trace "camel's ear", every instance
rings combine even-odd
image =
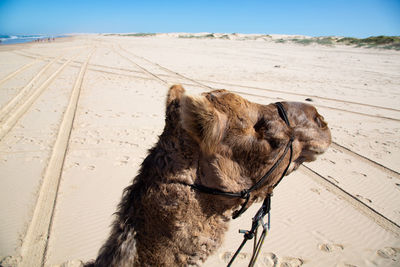
[[[171,86],[168,92],[167,97],[166,106],[168,107],[174,100],[178,100],[179,101],[182,97],[185,91],[185,90],[182,86],[178,84],[179,85],[175,85]]]
[[[217,145],[222,139],[226,121],[226,116],[215,109],[205,96],[191,96],[184,94],[181,100],[181,112],[182,126],[200,145],[203,151],[210,154],[214,152]]]

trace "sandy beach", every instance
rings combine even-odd
[[[164,128],[165,100],[168,87],[179,82],[192,94],[223,88],[230,90],[254,102],[265,104],[282,100],[307,102],[316,106],[328,123],[332,133],[333,142],[329,150],[314,162],[305,164],[283,180],[275,190],[272,202],[272,225],[256,266],[400,266],[400,51],[346,46],[301,45],[289,42],[278,42],[284,35],[261,38],[231,35],[226,38],[179,38],[180,34],[160,34],[142,37],[110,35],[84,35],[57,39],[53,42],[32,43],[0,46],[0,266],[55,266],[68,261],[87,261],[95,258],[100,247],[108,235],[115,210],[123,190],[136,175],[140,165]],[[237,229],[248,229],[259,204],[255,204],[240,218],[232,221],[223,245],[202,266],[225,266],[243,239]],[[248,243],[233,266],[247,266],[252,250],[252,241]]]

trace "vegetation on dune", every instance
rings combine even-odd
[[[180,38],[184,38],[205,39],[219,39],[232,40],[230,39],[239,40],[256,40],[260,39],[265,40],[270,40],[273,38],[269,35],[262,34],[258,35],[254,35],[246,36],[247,35],[240,36],[239,34],[235,33],[229,34],[207,33],[202,35],[196,34],[182,34],[177,37]]]
[[[281,38],[276,40],[275,39],[275,43],[286,43],[287,40]]]
[[[207,38],[215,38],[215,37],[214,33],[209,33],[211,34],[198,35],[186,34],[177,36],[180,38],[194,38],[198,39]]]
[[[330,46],[334,44],[336,40],[335,38],[331,37],[318,37],[315,42],[318,44],[324,45],[328,45]]]
[[[342,38],[337,41],[340,42],[347,44],[363,44],[382,45],[388,44],[399,43],[400,41],[400,37],[398,36],[374,36],[362,39],[361,39],[349,37]]]
[[[289,41],[299,44],[304,45],[308,45],[314,42],[314,40],[312,39],[304,39],[292,38],[294,39],[289,39]]]
[[[336,40],[334,37],[315,37],[311,38],[306,38],[299,39],[297,38],[289,39],[287,40],[298,44],[305,45],[316,44],[330,46],[334,45],[334,44]]]
[[[317,44],[321,45],[332,46],[336,44],[341,44],[354,46],[359,47],[374,48],[389,49],[400,50],[400,36],[374,36],[362,39],[350,37],[321,37],[303,38],[299,38],[285,39],[288,41],[298,44],[304,45]],[[280,43],[285,42],[281,39],[274,42]]]
[[[143,37],[154,36],[157,34],[155,33],[135,33],[131,34],[121,34],[121,36],[139,37]]]
[[[104,34],[104,36],[119,36],[140,37],[154,36],[157,34],[155,33],[137,33],[121,34],[116,34],[112,33],[114,34]]]
[[[342,38],[337,41],[338,43],[351,44],[355,44],[358,39],[359,41],[359,39],[351,37],[346,37]]]
[[[374,36],[370,37],[361,39],[349,37],[345,37],[340,39],[336,42],[341,43],[342,43],[346,45],[354,45],[358,47],[378,48],[389,49],[400,50],[400,36]]]

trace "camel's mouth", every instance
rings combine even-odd
[[[300,156],[296,161],[297,162],[300,164],[304,162],[311,162],[316,160],[317,156],[325,152],[325,150],[320,148],[309,148],[307,149],[302,151],[301,155]]]
[[[314,148],[313,146],[313,148],[310,148],[307,150],[311,152],[315,155],[313,156],[318,155],[319,155],[323,154],[326,150],[325,148],[319,147]]]
[[[307,146],[306,146],[304,151],[302,152],[307,152],[311,154],[311,153],[315,155],[320,155],[324,153],[325,153],[328,148],[330,144],[330,142],[324,142],[320,143],[314,142],[310,142],[312,143]]]

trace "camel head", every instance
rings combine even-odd
[[[238,192],[250,187],[262,177],[280,156],[291,138],[293,138],[293,156],[288,172],[291,172],[304,162],[314,161],[318,155],[326,151],[331,142],[331,136],[329,128],[323,118],[312,105],[295,102],[281,102],[286,111],[290,124],[290,128],[280,116],[275,104],[264,105],[250,102],[238,95],[225,90],[217,90],[194,96],[186,94],[184,89],[180,85],[171,87],[167,101],[167,105],[174,100],[179,101],[179,125],[194,141],[197,146],[192,150],[199,153],[199,164],[201,172],[200,183],[209,187],[232,192]],[[256,199],[265,196],[265,189],[274,185],[283,171],[289,163],[289,156],[287,156],[259,191],[253,198]]]

